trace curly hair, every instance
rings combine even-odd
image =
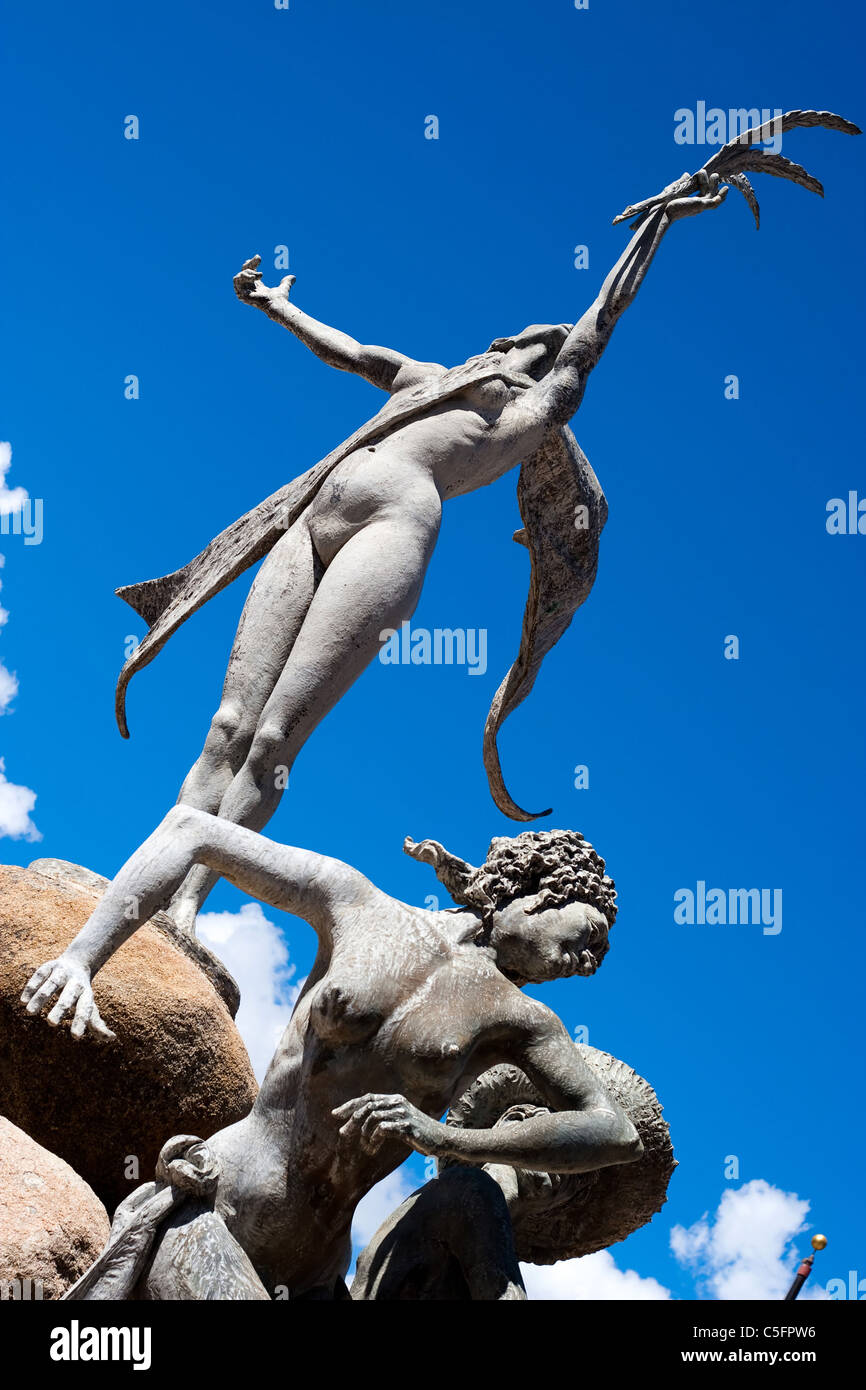
[[[594,906],[604,915],[609,930],[613,925],[617,914],[615,884],[605,873],[605,862],[579,832],[568,830],[526,831],[514,837],[497,837],[492,840],[483,866],[475,867],[446,850],[439,842],[427,839],[417,844],[407,836],[403,850],[415,859],[430,864],[456,903],[479,912],[484,930],[489,931],[494,913],[519,897],[530,899],[525,910],[529,914],[579,901]],[[579,974],[590,975],[598,968],[608,949],[607,931],[599,929],[581,955]]]

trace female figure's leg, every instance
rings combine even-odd
[[[273,548],[259,570],[244,607],[229,660],[219,708],[213,718],[201,755],[188,773],[178,797],[178,803],[216,814],[226,791],[247,756],[261,713],[286,663],[324,570],[314,547],[305,516],[301,517]],[[192,934],[199,900],[194,883],[180,887],[168,910],[179,928]]]
[[[244,761],[223,794],[217,814],[240,825],[261,831],[277,808],[294,760],[316,726],[341,698],[380,650],[382,629],[396,629],[414,613],[438,533],[440,513],[437,505],[380,517],[350,538],[330,563],[318,585],[283,670],[263,708]],[[191,923],[220,874],[201,865],[192,871],[183,887],[183,919]]]
[[[243,610],[227,668],[220,705],[213,718],[202,753],[186,777],[177,800],[181,803],[216,814],[224,793],[245,760],[263,709],[279,678],[303,622],[324,569],[315,551],[305,516],[301,517],[267,555],[253,584]]]

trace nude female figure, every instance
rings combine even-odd
[[[638,1159],[643,1149],[632,1123],[587,1067],[557,1016],[521,991],[523,983],[594,973],[608,949],[608,933],[616,914],[614,886],[594,849],[575,831],[530,832],[493,841],[484,866],[474,868],[431,841],[406,846],[413,857],[430,862],[461,907],[432,912],[394,900],[341,861],[277,844],[226,820],[177,805],[109,885],[98,907],[63,956],[38,968],[22,995],[29,1013],[37,1013],[56,997],[48,1022],[72,1018],[72,1035],[112,1037],[94,1003],[91,978],[138,925],[125,915],[130,899],[138,899],[141,923],[166,904],[193,863],[206,866],[261,900],[305,918],[320,938],[316,960],[249,1116],[206,1141],[219,1174],[215,1203],[231,1251],[239,1243],[269,1294],[282,1285],[293,1296],[338,1296],[349,1263],[351,1215],[362,1196],[414,1151],[554,1173],[579,1173]],[[471,1131],[445,1126],[439,1117],[476,1077],[502,1060],[523,1069],[551,1109],[518,1123]]]
[[[336,466],[306,509],[268,554],[251,589],[233,646],[221,699],[202,752],[182,786],[179,802],[260,831],[275,812],[294,760],[314,729],[377,655],[384,629],[396,629],[414,613],[438,534],[443,502],[492,483],[527,458],[550,432],[566,424],[580,404],[590,371],[598,363],[619,317],[631,303],[668,227],[678,219],[720,206],[726,195],[717,178],[705,181],[701,196],[676,198],[648,212],[589,309],[576,325],[532,325],[513,339],[498,339],[478,361],[502,372],[401,424],[377,444],[351,453]],[[284,326],[331,366],[354,372],[397,398],[446,375],[445,366],[415,361],[388,348],[365,346],[309,317],[289,301],[290,275],[275,290],[263,285],[255,256],[234,279],[238,296]],[[181,928],[193,932],[196,915],[219,874],[201,865],[191,872],[168,910]]]
[[[218,708],[200,756],[183,784],[178,801],[253,829],[262,830],[276,809],[295,759],[311,733],[377,655],[384,631],[399,629],[415,610],[438,533],[442,502],[488,485],[550,443],[579,408],[588,379],[624,310],[630,305],[669,226],[680,219],[721,205],[731,185],[744,194],[758,220],[758,203],[744,171],[764,171],[822,193],[821,183],[792,161],[759,149],[760,142],[805,125],[857,134],[857,126],[829,112],[797,111],[740,135],[717,151],[695,175],[685,174],[655,197],[627,209],[616,221],[634,217],[635,234],[577,325],[533,325],[450,372],[437,363],[415,361],[391,349],[367,346],[311,318],[290,302],[291,275],[274,290],[262,284],[256,256],[234,278],[238,296],[290,330],[327,364],[358,374],[390,395],[394,414],[378,429],[362,428],[363,446],[338,448],[332,468],[302,476],[303,510],[292,507],[289,529],[274,528],[268,500],[213,541],[184,571],[119,590],[152,628],[120,676],[117,719],[127,734],[124,704],[127,681],[197,606],[269,549],[242,614]],[[219,874],[199,865],[179,890],[169,910],[178,926],[192,933],[197,913]],[[518,821],[536,817],[522,811],[492,779],[490,787],[499,808]],[[552,548],[560,553],[576,545],[571,514]],[[576,603],[582,602],[594,578],[594,564],[585,556]],[[603,496],[585,460],[589,493],[605,512]],[[243,543],[257,524],[262,545]],[[605,519],[596,515],[595,545]],[[531,673],[516,700],[532,687]],[[196,576],[191,599],[189,570]]]

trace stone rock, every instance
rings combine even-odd
[[[94,998],[107,1025],[118,1035],[114,1043],[72,1039],[67,1023],[55,1029],[43,1017],[29,1016],[19,999],[25,984],[37,966],[60,955],[92,912],[103,880],[88,881],[87,870],[63,877],[61,861],[51,861],[50,872],[0,865],[0,1027],[5,1043],[0,1060],[0,1092],[4,1114],[34,1140],[62,1158],[89,1183],[109,1211],[140,1182],[151,1177],[160,1148],[174,1133],[194,1133],[204,1138],[247,1115],[258,1091],[247,1053],[226,1004],[194,955],[183,951],[162,926],[146,923],[123,945],[94,978]]]
[[[107,1211],[86,1182],[63,1160],[44,1148],[8,1120],[0,1116],[0,1297],[57,1299],[89,1267],[107,1241],[110,1225]]]

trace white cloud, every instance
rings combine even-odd
[[[8,619],[8,611],[0,605],[0,626],[4,625]],[[5,556],[0,553],[0,570],[5,566]],[[2,589],[2,582],[0,582],[0,589]]]
[[[262,1080],[289,1019],[303,982],[292,982],[297,968],[290,963],[288,947],[278,927],[266,917],[259,902],[247,902],[236,912],[203,913],[197,917],[196,934],[225,964],[240,988],[241,1000],[236,1023],[247,1049],[257,1080]]]
[[[644,1277],[630,1269],[620,1269],[609,1251],[604,1250],[594,1254],[548,1266],[520,1264],[529,1300],[605,1300],[669,1300],[673,1295],[653,1277]]]
[[[6,475],[11,465],[12,452],[10,443],[6,441],[0,441],[0,515],[7,514],[20,510],[29,497],[28,493],[23,487],[8,488],[6,484]]]
[[[354,1213],[352,1228],[352,1244],[358,1249],[364,1249],[382,1224],[420,1184],[402,1167],[389,1174],[372,1188],[361,1200]]]
[[[30,841],[41,840],[41,834],[29,816],[36,802],[36,793],[29,788],[11,783],[6,779],[4,759],[0,758],[0,837],[25,838]],[[11,464],[12,451],[9,442],[0,440],[0,515],[5,515],[20,509],[29,497],[24,488],[9,489],[6,485],[6,474]],[[0,715],[4,715],[19,689],[17,677],[0,661]],[[0,627],[4,626],[9,615],[7,610],[0,603]],[[5,557],[0,554],[0,570],[5,564]]]
[[[713,1218],[707,1214],[688,1228],[676,1225],[671,1234],[671,1248],[679,1263],[693,1269],[707,1296],[720,1300],[782,1300],[791,1283],[800,1257],[792,1241],[806,1229],[805,1219],[811,1204],[793,1193],[787,1193],[761,1179],[754,1179],[739,1188],[725,1191]],[[822,1291],[813,1288],[808,1294],[820,1297]]]
[[[0,715],[6,713],[9,705],[18,693],[18,681],[16,676],[12,673],[0,662]]]
[[[12,673],[0,661],[0,714],[5,712],[9,704],[18,692],[18,686],[17,677]],[[8,611],[0,603],[0,627],[4,626],[9,616]],[[0,553],[0,570],[5,564],[5,557]],[[2,582],[0,582],[0,589],[2,589]]]
[[[5,775],[5,761],[0,757],[0,837],[24,838],[30,841],[37,841],[41,839],[41,834],[30,818],[36,799],[36,793],[26,787],[16,785],[8,781]]]

